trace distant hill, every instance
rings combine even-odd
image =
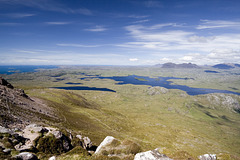
[[[169,62],[170,63],[164,63],[162,66],[162,68],[200,68],[198,65],[190,63],[187,63],[177,64]]]
[[[162,66],[162,68],[177,68],[177,64],[169,62],[170,63],[164,63]]]
[[[240,66],[240,64],[236,64],[228,63],[229,64],[222,63],[224,64],[219,64],[212,66],[213,68],[224,69],[228,69],[239,68]]]
[[[237,67],[240,67],[240,64],[233,64]]]

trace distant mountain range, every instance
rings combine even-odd
[[[154,65],[156,66],[154,67],[169,68],[201,68],[201,67],[195,64],[191,63],[186,63],[178,64],[170,62],[167,63]],[[240,68],[240,64],[226,63],[221,63],[223,64],[218,64],[211,66],[211,67],[219,69],[229,69]]]
[[[170,63],[165,63],[162,65],[161,66],[163,68],[200,68],[198,65],[190,63],[187,63],[177,64],[169,62]],[[160,66],[159,64],[155,66]]]
[[[219,64],[212,66],[213,68],[222,69],[227,69],[240,68],[240,64],[236,64],[228,63],[229,64],[222,63],[224,64]]]

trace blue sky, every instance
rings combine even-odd
[[[223,63],[240,63],[240,0],[0,0],[0,65],[97,65],[151,65],[168,62],[183,63],[195,63],[201,65]]]

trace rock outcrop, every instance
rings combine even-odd
[[[134,160],[173,160],[171,159],[165,155],[160,153],[159,153],[158,149],[159,151],[158,147],[157,149],[149,151],[138,153],[135,155]]]
[[[203,154],[205,155],[201,155],[197,158],[199,158],[199,160],[217,160],[216,154]]]
[[[133,159],[135,154],[141,151],[141,150],[140,146],[132,141],[128,140],[121,141],[111,136],[107,136],[103,141],[98,147],[95,152],[95,156],[99,156],[116,157],[122,159]]]
[[[107,136],[100,145],[99,145],[94,154],[93,145],[90,138],[80,135],[76,135],[75,138],[69,138],[72,136],[71,133],[65,130],[63,132],[56,128],[50,127],[43,127],[39,125],[34,124],[30,124],[22,130],[14,130],[0,126],[0,159],[7,159],[32,160],[38,160],[38,157],[36,155],[42,154],[53,155],[59,155],[63,153],[70,152],[77,155],[79,151],[83,155],[88,156],[93,155],[95,159],[106,159],[110,158],[123,159],[146,160],[172,160],[172,159],[163,154],[159,152],[159,148],[150,151],[142,152],[140,146],[132,141],[128,140],[121,141],[111,136]],[[215,154],[205,154],[198,157],[201,160],[216,160],[217,158]],[[77,145],[73,146],[72,143],[77,138]],[[53,160],[57,159],[57,156],[53,156],[48,159]],[[17,155],[12,157],[12,153],[20,153]]]
[[[228,109],[233,111],[236,112],[240,113],[240,107],[239,96],[235,95],[229,95],[221,93],[215,93],[213,94],[209,94],[205,96],[207,96],[207,100],[214,106],[214,105],[221,106],[225,108],[229,108]]]
[[[157,95],[169,93],[167,92],[170,91],[166,88],[157,86],[156,87],[152,87],[148,88],[147,93],[149,95]]]
[[[81,144],[81,147],[82,145],[84,149],[89,150],[93,147],[91,146],[93,146],[91,141],[89,137],[84,137],[80,135],[76,135],[76,137],[80,140]]]
[[[0,78],[0,85],[6,86],[7,87],[13,89],[14,87],[4,79],[1,77]]]
[[[0,139],[0,147],[2,151],[9,149],[10,149],[10,151],[9,156],[11,152],[11,151],[15,150],[19,152],[40,152],[48,154],[60,154],[66,152],[67,152],[72,149],[71,141],[70,140],[68,136],[62,133],[62,132],[55,128],[47,127],[46,128],[35,124],[32,124],[27,126],[21,131],[19,131],[15,132],[11,130],[1,126]],[[33,156],[27,156],[31,154],[23,153],[17,156],[20,157],[25,157],[21,159],[26,159],[26,157],[31,157]]]

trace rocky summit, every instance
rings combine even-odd
[[[0,85],[5,86],[9,88],[13,89],[14,87],[4,79],[1,77],[0,78]]]

